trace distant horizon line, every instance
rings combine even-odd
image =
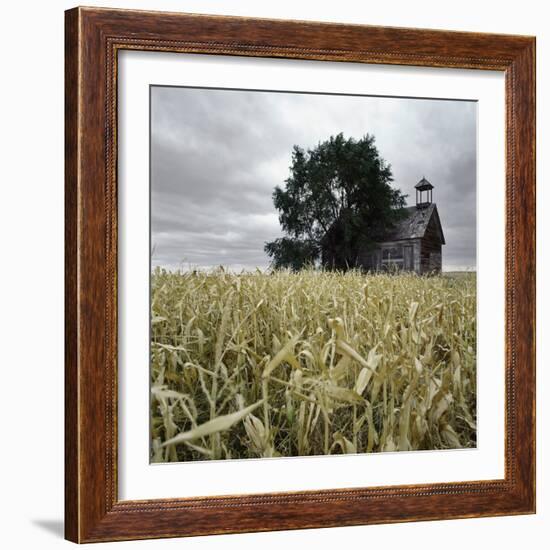
[[[167,270],[168,271],[183,271],[187,272],[192,271],[199,271],[203,272],[216,270],[221,268],[227,271],[237,273],[245,272],[246,273],[252,273],[257,271],[264,272],[272,270],[274,271],[278,270],[268,266],[264,267],[257,266],[253,267],[236,267],[229,265],[218,264],[205,266],[191,265],[186,266],[182,264],[158,264],[156,265],[151,265],[151,271],[152,271],[158,268]],[[472,273],[477,272],[477,266],[448,266],[447,268],[443,267],[441,271],[443,273],[463,272],[465,273],[469,272]],[[317,267],[313,266],[314,269],[319,271],[323,270],[321,266]],[[325,271],[332,271],[328,269],[325,269]]]

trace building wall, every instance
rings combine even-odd
[[[380,243],[377,247],[371,250],[366,249],[360,252],[358,256],[358,263],[361,268],[370,271],[382,271],[393,268],[404,269],[405,265],[405,252],[402,247],[410,246],[412,249],[412,269],[408,269],[420,274],[422,269],[421,254],[422,248],[421,239],[405,239],[407,240],[389,241]],[[392,251],[391,255],[383,252],[389,250]]]
[[[420,258],[421,263],[420,268],[420,273],[424,274],[427,273],[441,272],[442,266],[442,248],[441,244],[425,240],[422,243]]]
[[[413,241],[414,251],[414,271],[419,274],[421,273],[421,239],[416,239]]]
[[[420,273],[426,273],[441,272],[442,266],[442,247],[440,239],[440,236],[437,225],[433,218],[431,219],[421,243],[420,258]]]

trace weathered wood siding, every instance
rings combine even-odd
[[[388,262],[383,260],[383,250],[390,249],[394,250],[399,248],[410,247],[410,252],[403,250],[403,258],[391,263],[392,268],[411,270],[419,274],[437,273],[441,272],[442,266],[442,246],[436,229],[429,228],[424,238],[380,243],[376,249],[360,252],[358,259],[358,263],[361,268],[370,271],[383,271],[388,269]],[[409,253],[412,255],[412,265],[408,264],[407,257]]]
[[[371,250],[361,250],[358,255],[358,265],[363,269],[369,271],[379,271],[381,268],[381,250],[379,247]]]
[[[429,223],[424,236],[421,240],[420,259],[420,268],[419,273],[424,273],[441,272],[442,266],[442,247],[437,224],[433,216]]]
[[[377,247],[369,251],[365,250],[361,251],[358,256],[358,265],[363,269],[370,271],[383,271],[388,269],[388,263],[383,260],[383,250],[402,248],[402,260],[400,259],[391,266],[410,271],[421,272],[421,239],[403,239],[405,240],[390,241],[379,243]],[[411,266],[406,265],[407,252],[404,247],[410,247],[411,261]]]

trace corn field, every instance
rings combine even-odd
[[[229,273],[221,269],[208,272],[173,272],[157,269],[152,273],[151,362],[151,460],[157,462],[423,450],[476,447],[476,275],[422,277],[412,274],[365,274],[353,271],[343,273],[322,271]]]

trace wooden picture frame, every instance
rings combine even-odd
[[[534,37],[443,31],[90,8],[76,8],[66,12],[66,105],[65,109],[66,157],[66,356],[65,402],[66,474],[65,511],[66,538],[74,543],[291,529],[535,513],[535,41]],[[506,227],[505,478],[470,482],[310,491],[288,493],[134,501],[118,501],[117,490],[117,53],[124,49],[191,53],[457,68],[500,71],[505,74],[506,100]]]

